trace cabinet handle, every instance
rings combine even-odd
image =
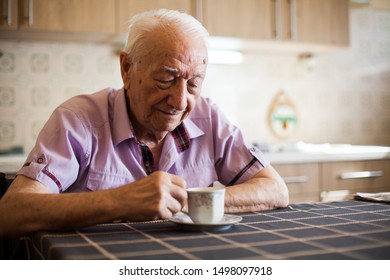
[[[289,0],[290,4],[290,24],[291,40],[296,40],[297,38],[297,13],[296,4],[296,0]]]
[[[342,180],[353,179],[369,178],[382,177],[384,173],[383,171],[360,171],[356,172],[345,172],[340,174],[340,177]]]
[[[7,3],[8,7],[7,5],[7,22],[8,26],[11,26],[12,22],[12,0],[8,0]]]
[[[304,183],[308,182],[309,177],[307,176],[292,176],[288,177],[283,177],[283,181],[284,180],[286,184],[297,183]]]
[[[23,24],[27,23],[30,28],[33,24],[33,0],[23,0],[25,1],[21,1],[23,8],[22,18],[23,20]],[[25,7],[26,8],[27,6],[27,11],[26,11]]]
[[[282,39],[282,0],[275,0],[273,1],[274,5],[274,18],[275,16],[274,25],[274,35],[275,39],[280,40]]]
[[[32,26],[33,24],[33,0],[29,0],[28,3],[28,22],[29,26]]]
[[[1,13],[1,20],[0,25],[3,25],[3,21],[6,21],[8,26],[11,26],[12,22],[12,0],[8,0],[6,1],[7,5],[7,14],[3,16],[3,13]],[[2,3],[5,4],[5,1],[3,0]]]

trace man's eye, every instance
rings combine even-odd
[[[196,88],[198,86],[197,83],[193,82],[188,82],[188,85],[192,88]]]
[[[158,86],[161,88],[167,88],[175,81],[172,79],[170,80],[158,80],[157,83],[158,81]]]
[[[202,83],[202,80],[197,78],[195,79],[188,80],[187,85],[188,83],[188,85],[191,89],[196,90],[201,87]]]

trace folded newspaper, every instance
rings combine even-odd
[[[359,192],[354,195],[354,197],[355,199],[371,201],[382,202],[386,202],[390,203],[390,192],[371,193],[361,193]]]

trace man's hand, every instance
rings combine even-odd
[[[126,211],[124,219],[135,221],[139,221],[161,219],[166,219],[183,209],[187,202],[186,182],[181,178],[175,175],[160,171],[157,171],[148,176],[130,184],[121,187],[118,193],[121,197],[117,197],[118,202],[122,204]]]

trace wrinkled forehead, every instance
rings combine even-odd
[[[198,38],[185,34],[178,29],[172,28],[155,28],[146,39],[146,44],[150,49],[144,54],[154,60],[156,59],[161,60],[173,57],[187,64],[207,64],[208,54],[206,44],[203,38],[198,37]]]

